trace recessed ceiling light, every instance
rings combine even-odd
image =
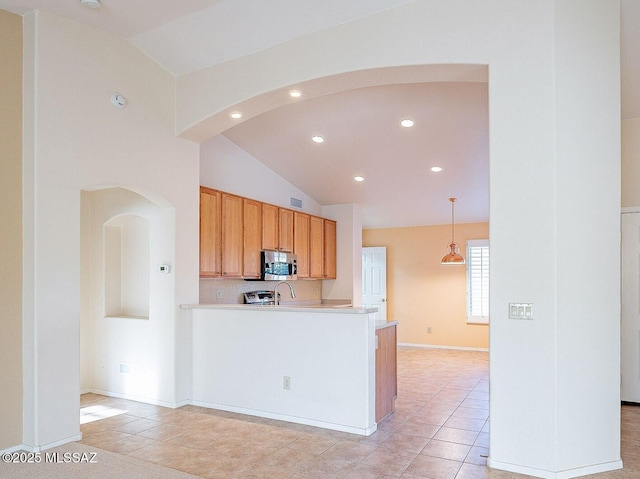
[[[242,113],[238,111],[233,111],[235,112],[230,113],[230,117],[234,119],[240,119],[242,117]]]
[[[441,172],[442,170],[442,168],[438,166],[435,166],[431,168],[431,171],[434,172]]]
[[[290,90],[289,93],[290,96],[294,98],[299,98],[302,96],[302,92],[301,92],[298,90]]]
[[[318,135],[316,135],[312,137],[312,141],[316,142],[317,143],[323,143],[325,141],[323,137]]]
[[[410,128],[410,127],[414,126],[414,121],[410,119],[404,119],[400,122],[401,126],[402,126],[406,128]]]
[[[364,177],[360,176],[356,176],[355,175],[354,180],[358,182],[362,182],[364,181]]]
[[[98,9],[102,6],[100,0],[80,0],[80,3],[84,6],[94,9]]]

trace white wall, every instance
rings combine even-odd
[[[362,229],[361,212],[358,205],[347,204],[349,205],[331,205],[322,207],[322,216],[337,221],[336,238],[337,273],[335,280],[323,280],[322,299],[335,300],[349,299],[354,306],[362,306]]]
[[[25,17],[25,67],[24,236],[25,253],[24,276],[24,445],[37,449],[77,438],[79,433],[80,356],[79,349],[80,300],[81,296],[80,269],[81,190],[105,186],[121,186],[141,193],[170,212],[172,227],[160,233],[166,237],[167,249],[163,261],[172,265],[174,286],[167,296],[167,320],[173,332],[165,336],[167,368],[161,372],[168,380],[160,396],[173,403],[187,396],[185,383],[176,388],[176,377],[186,377],[185,372],[175,370],[185,364],[183,345],[174,343],[185,324],[177,321],[179,303],[196,303],[198,291],[198,202],[199,167],[197,145],[177,138],[173,135],[174,79],[124,40],[49,14],[31,13]],[[128,106],[120,111],[110,104],[110,94],[120,91],[128,100]]]
[[[200,160],[200,179],[201,185],[286,208],[291,208],[290,198],[294,197],[303,201],[303,206],[301,210],[314,215],[321,215],[321,205],[222,135],[218,135],[201,145]]]
[[[580,468],[584,457],[590,457],[594,469],[619,454],[620,402],[620,255],[618,247],[611,255],[601,253],[620,242],[621,163],[620,158],[620,90],[620,75],[619,46],[619,7],[616,2],[596,0],[565,0],[555,5],[556,112],[555,174],[556,206],[556,349],[556,468],[562,471]],[[602,428],[598,439],[583,439],[593,431],[587,423],[591,410],[600,411],[595,423],[610,426]],[[581,78],[592,76],[594,71],[600,72],[588,83]],[[576,8],[585,8],[581,18],[576,17]],[[602,348],[602,353],[593,356],[593,347]],[[576,212],[590,211],[586,219]],[[598,224],[598,233],[594,234],[594,224]],[[604,185],[612,187],[602,193]],[[579,442],[582,450],[575,450]]]
[[[252,311],[245,309],[193,309],[193,404],[324,427],[365,435],[371,434],[375,429],[375,314],[299,312],[293,311]],[[290,377],[290,390],[283,389],[284,376]]]
[[[615,0],[542,0],[537,2],[490,0],[484,2],[422,0],[178,78],[177,130],[186,137],[202,137],[204,124],[213,124],[235,104],[249,105],[253,114],[258,114],[262,94],[316,78],[381,67],[432,64],[488,64],[490,75],[490,235],[492,243],[491,344],[491,464],[496,467],[548,477],[564,477],[620,467],[619,428],[619,193],[620,189],[619,88],[619,2]],[[533,302],[535,318],[532,322],[508,320],[508,302]]]

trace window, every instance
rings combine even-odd
[[[489,240],[467,240],[467,322],[472,323],[489,324]]]

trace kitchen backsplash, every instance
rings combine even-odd
[[[200,278],[200,287],[199,304],[229,304],[244,303],[243,293],[256,290],[273,290],[278,281],[249,281],[228,279],[210,278]],[[281,301],[293,301],[298,302],[321,301],[322,295],[322,281],[318,280],[296,280],[290,282],[294,289],[296,295],[295,299],[291,299],[289,289],[285,286],[281,286],[279,289]]]

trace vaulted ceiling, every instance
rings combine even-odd
[[[353,203],[362,205],[364,227],[383,227],[448,223],[450,216],[449,196],[457,196],[456,217],[461,222],[488,221],[488,85],[483,82],[447,83],[420,83],[363,88],[300,101],[242,122],[223,133],[230,140],[323,205]],[[400,6],[414,0],[371,0],[346,2],[342,0],[277,0],[257,2],[251,0],[102,0],[102,8],[94,10],[80,6],[80,0],[0,0],[0,8],[21,14],[31,9],[44,10],[125,37],[175,76],[184,74],[271,47],[298,37]],[[622,119],[640,117],[640,17],[640,1],[622,0]],[[409,128],[400,127],[400,120],[411,118],[415,125]],[[311,135],[322,135],[325,140],[321,145],[311,141]],[[364,176],[364,181],[355,183],[354,176]],[[437,174],[430,170],[435,166],[443,168]]]

